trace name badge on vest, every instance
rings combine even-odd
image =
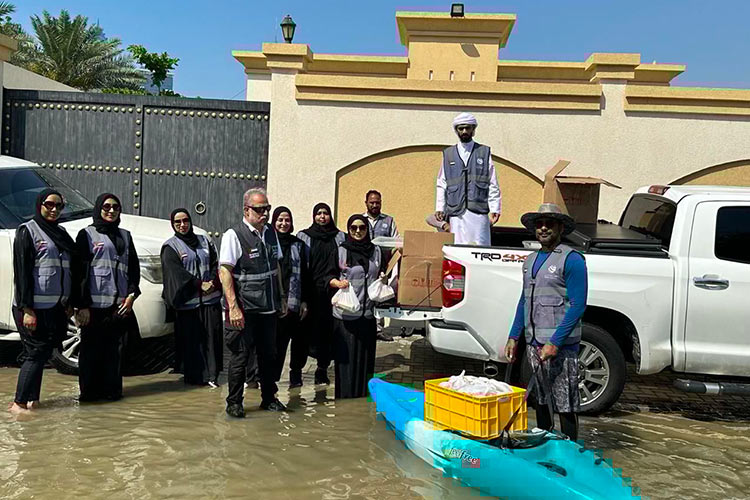
[[[37,251],[42,251],[47,249],[47,242],[43,240],[38,240],[40,241],[35,242],[35,246]]]
[[[248,254],[248,258],[252,259],[260,257],[260,250],[258,249],[250,249],[249,253]]]
[[[484,163],[482,158],[477,158],[477,163],[478,165],[482,165]]]
[[[455,165],[455,161],[449,161],[449,165]]]

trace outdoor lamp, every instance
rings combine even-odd
[[[451,17],[464,17],[464,4],[460,3],[454,3],[451,5],[451,9],[450,13]]]
[[[288,43],[292,43],[293,38],[296,26],[290,15],[286,15],[283,19],[280,25],[282,32],[284,40]]]

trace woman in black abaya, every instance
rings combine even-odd
[[[218,387],[218,376],[223,367],[221,299],[221,288],[218,276],[218,261],[216,249],[207,237],[194,233],[191,219],[187,209],[178,208],[171,213],[170,218],[175,234],[162,246],[161,259],[164,279],[163,297],[168,306],[175,310],[175,332],[180,358],[183,364],[184,380],[186,384]]]
[[[328,368],[332,359],[332,347],[333,321],[330,301],[334,292],[329,285],[329,277],[333,274],[337,273],[338,247],[345,239],[345,233],[339,231],[333,220],[330,207],[324,203],[318,203],[313,210],[313,222],[310,227],[298,233],[297,237],[305,244],[306,255],[309,266],[311,279],[313,283],[310,308],[312,317],[312,331],[311,353],[317,360],[317,368],[315,372],[315,384],[330,384],[327,372]]]
[[[333,306],[334,328],[335,394],[336,399],[363,397],[367,395],[367,384],[374,372],[376,349],[376,320],[373,313],[375,303],[368,297],[368,287],[377,279],[385,280],[381,250],[371,242],[369,222],[365,216],[357,214],[350,217],[347,226],[348,235],[338,250],[338,273],[329,277],[329,286],[334,290],[352,288],[360,301],[361,309],[353,313]]]

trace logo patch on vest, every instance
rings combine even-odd
[[[44,240],[40,240],[34,243],[37,251],[42,251],[46,250],[48,245],[46,241]]]
[[[477,160],[476,160],[478,165],[482,165],[484,162],[482,158],[477,158]]]
[[[187,260],[188,254],[186,253],[179,253],[179,256],[182,261],[183,261]]]
[[[554,265],[550,265],[548,268],[548,271],[551,273],[555,273],[557,269],[558,268]]]
[[[94,242],[92,245],[92,252],[94,252],[98,250],[103,248],[105,244],[103,243],[105,242]]]

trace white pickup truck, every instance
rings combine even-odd
[[[583,320],[583,337],[579,354],[582,412],[597,413],[606,410],[617,400],[625,384],[626,362],[635,363],[638,374],[653,374],[669,367],[676,372],[750,377],[750,188],[702,186],[652,186],[639,189],[629,201],[618,224],[604,223],[581,225],[564,241],[585,254],[589,277],[588,305]],[[443,248],[443,308],[430,310],[395,307],[377,310],[379,315],[403,322],[424,321],[427,338],[436,351],[484,361],[487,374],[497,373],[495,362],[506,363],[503,351],[521,292],[521,264],[537,245],[532,235],[523,229],[493,228],[492,247],[448,245]]]
[[[21,340],[12,315],[13,291],[13,243],[16,227],[33,217],[35,198],[43,188],[51,187],[59,190],[65,198],[66,206],[61,216],[61,223],[74,240],[79,230],[91,224],[92,203],[57,177],[49,170],[27,161],[7,156],[0,156],[0,284],[0,349],[9,347],[8,341]],[[139,257],[142,278],[140,285],[142,295],[135,301],[134,310],[141,339],[154,339],[172,334],[174,324],[166,321],[166,308],[161,296],[162,282],[160,251],[163,242],[174,234],[168,220],[128,215],[121,215],[122,227],[130,231]],[[62,372],[73,374],[77,373],[79,331],[71,321],[68,338],[63,342],[63,351],[54,353],[52,363]],[[157,358],[145,361],[156,369],[165,367]]]

